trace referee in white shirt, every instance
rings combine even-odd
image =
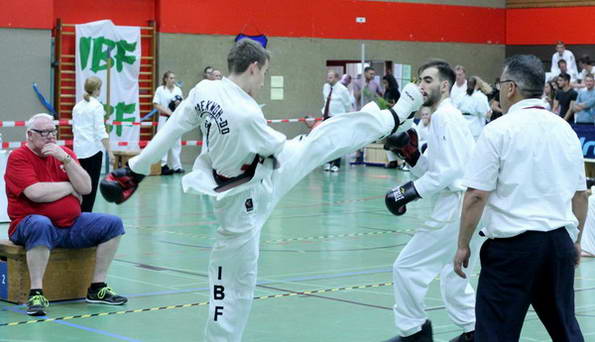
[[[468,188],[464,198],[458,247],[454,262],[455,272],[465,278],[462,268],[467,266],[470,253],[469,242],[485,207],[486,228],[481,233],[489,238],[481,249],[480,255],[482,267],[477,288],[475,341],[518,341],[525,316],[531,304],[554,341],[584,341],[575,315],[574,300],[574,279],[575,267],[580,261],[580,240],[587,209],[586,185],[582,151],[578,137],[567,122],[543,108],[543,103],[540,98],[544,87],[545,75],[542,63],[537,57],[529,55],[517,55],[506,60],[500,83],[500,102],[504,112],[508,113],[484,128],[467,169],[463,182]]]

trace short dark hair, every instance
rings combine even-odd
[[[434,59],[425,63],[419,67],[418,72],[418,76],[425,70],[433,67],[437,68],[439,77],[441,81],[445,80],[449,82],[449,86],[452,87],[454,84],[456,79],[456,75],[454,71],[451,67],[446,61],[438,59]]]
[[[251,63],[257,62],[260,69],[270,58],[270,53],[260,44],[248,38],[244,38],[235,43],[235,44],[230,51],[227,58],[229,73],[244,73]]]
[[[585,64],[588,65],[592,65],[592,63],[591,59],[589,55],[584,55],[580,58],[579,59],[579,63]]]
[[[587,78],[595,79],[595,76],[593,74],[589,73],[584,76],[585,80]]]
[[[571,76],[567,73],[561,73],[558,77],[563,79],[568,82],[571,80]]]
[[[368,66],[364,68],[364,73],[365,73],[371,70],[374,71],[375,71],[375,68],[371,66]]]
[[[559,64],[565,63],[563,64],[567,64],[567,63],[564,59],[560,59],[557,64],[558,64],[559,67],[561,65]]]
[[[539,58],[533,55],[515,55],[506,59],[504,63],[504,70],[503,74],[507,74],[507,79],[514,81],[518,87],[520,95],[526,98],[541,98],[545,84],[545,73],[543,64]]]

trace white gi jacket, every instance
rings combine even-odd
[[[467,122],[459,110],[452,103],[448,97],[440,103],[437,109],[432,115],[432,119],[429,126],[429,133],[426,137],[428,146],[427,150],[419,159],[415,167],[410,169],[412,175],[419,178],[414,181],[414,185],[419,195],[424,198],[434,195],[436,201],[431,216],[425,223],[428,227],[439,228],[457,218],[460,211],[460,201],[462,194],[466,189],[462,184],[462,179],[466,164],[469,160],[475,143],[468,126]]]
[[[183,177],[182,182],[184,192],[205,194],[221,198],[244,191],[258,183],[273,171],[273,159],[266,159],[258,165],[254,176],[249,182],[220,193],[213,191],[217,186],[213,174],[213,169],[221,176],[230,178],[243,174],[242,165],[251,164],[257,154],[264,157],[274,156],[280,152],[286,140],[286,136],[269,127],[260,107],[255,100],[237,85],[228,79],[224,78],[220,81],[215,82],[204,80],[197,84],[190,92],[186,100],[178,106],[163,130],[159,131],[147,148],[145,154],[151,156],[162,156],[172,143],[185,132],[200,126],[203,137],[203,144],[201,152],[194,164],[192,171]],[[148,175],[153,158],[142,158],[137,157],[130,159],[129,165],[133,171]],[[247,142],[240,145],[236,142]]]

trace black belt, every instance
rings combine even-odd
[[[462,113],[463,115],[468,116],[472,116],[472,114],[470,113]]]
[[[241,169],[245,172],[235,177],[230,178],[220,175],[213,169],[213,176],[218,186],[214,190],[219,193],[226,191],[234,187],[241,185],[250,181],[253,177],[255,173],[256,168],[258,164],[263,162],[264,158],[257,154],[251,164],[244,164]]]

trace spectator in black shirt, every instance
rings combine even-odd
[[[570,85],[570,75],[563,73],[558,76],[558,85],[560,89],[556,93],[556,97],[554,101],[554,113],[557,113],[563,118],[570,123],[574,123],[573,106],[578,96],[577,92],[572,89]]]

